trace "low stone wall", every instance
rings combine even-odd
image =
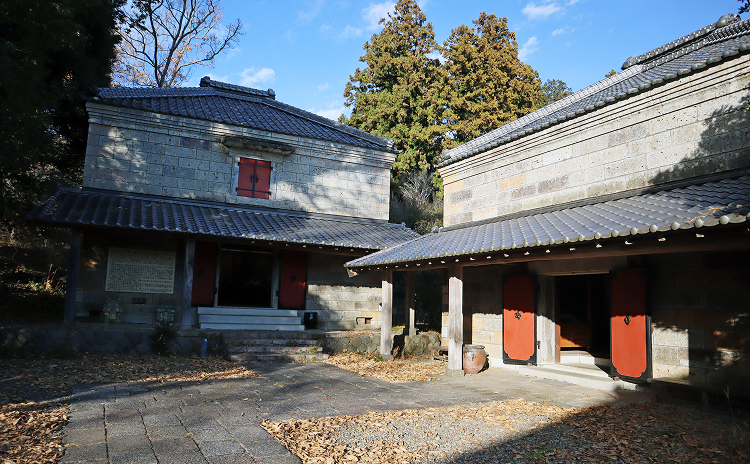
[[[75,328],[69,329],[56,326],[18,327],[0,327],[0,352],[17,353],[25,352],[40,353],[62,348],[72,349],[81,352],[95,352],[109,354],[115,353],[124,354],[147,354],[152,352],[150,336],[156,331],[153,327],[126,328],[99,324],[78,324]],[[209,338],[209,347],[212,352],[221,351],[223,343],[217,335],[209,334],[196,330],[178,331],[176,337],[168,344],[171,352],[185,354],[200,354],[201,338]]]
[[[353,333],[345,332],[338,332],[336,333],[327,333],[321,341],[322,346],[325,352],[330,353],[356,352],[357,353],[377,353],[380,349],[380,332]],[[433,347],[437,347],[441,345],[441,336],[436,332],[426,332],[414,336],[402,335],[393,335],[392,350],[398,349],[398,353],[415,356],[430,354]]]
[[[132,354],[152,354],[151,337],[155,332],[155,327],[125,327],[121,325],[91,324],[78,324],[75,328],[68,329],[57,326],[20,326],[0,327],[0,354],[42,353],[57,349],[71,349],[81,352]],[[368,333],[346,332],[321,332],[313,335],[320,340],[321,346],[326,353],[358,352],[363,353],[378,353],[380,348],[380,331],[373,331]],[[210,354],[223,354],[225,349],[223,333],[216,331],[203,331],[196,329],[178,330],[176,336],[169,344],[169,350],[175,353],[196,355],[200,353],[201,339],[208,338]],[[392,349],[398,349],[398,353],[409,355],[419,355],[430,354],[432,347],[440,346],[441,342],[440,334],[431,331],[414,336],[393,335]]]

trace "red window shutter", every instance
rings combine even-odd
[[[237,194],[241,196],[264,199],[270,199],[270,185],[271,161],[258,160],[246,158],[240,158]]]

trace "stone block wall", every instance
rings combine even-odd
[[[363,353],[370,354],[379,353],[381,340],[379,332],[365,333],[340,332],[326,334],[325,338],[320,341],[325,353]],[[433,348],[439,347],[441,343],[441,336],[435,332],[424,332],[414,336],[410,336],[401,334],[393,335],[392,349],[398,349],[400,354],[415,356],[430,355]]]
[[[390,166],[395,155],[374,150],[277,133],[271,133],[211,122],[89,103],[90,126],[83,178],[84,187],[277,208],[387,220],[389,208]],[[271,199],[256,199],[236,195],[238,162],[241,157],[271,161]],[[285,155],[254,149],[227,147],[221,143],[221,136],[249,137],[283,143],[294,147],[295,153]]]
[[[172,305],[175,309],[175,320],[180,322],[183,288],[184,242],[169,236],[139,232],[133,232],[126,234],[104,234],[87,231],[83,233],[76,296],[76,318],[86,318],[100,314],[107,299],[121,301],[123,310],[122,322],[145,324],[155,324],[157,306],[161,304]],[[122,292],[106,291],[106,286],[108,251],[110,247],[176,252],[174,283],[174,289],[172,294]],[[139,299],[144,303],[134,303],[134,299]]]
[[[747,265],[750,255],[748,251],[697,253],[652,256],[646,259],[650,286],[650,299],[652,314],[652,353],[654,377],[678,377],[748,389],[750,384],[750,269]]]
[[[471,222],[521,211],[595,197],[687,178],[750,166],[750,117],[745,109],[750,78],[750,56],[744,55],[639,94],[461,161],[440,169],[445,191],[445,226]]]
[[[382,298],[381,277],[376,272],[349,277],[343,265],[353,257],[348,256],[314,253],[308,253],[308,262],[306,310],[318,312],[319,328],[330,330],[373,329],[380,328],[382,314],[380,306]],[[369,324],[363,324],[365,318],[369,319]]]
[[[463,273],[464,290],[463,288],[464,344],[475,344],[484,345],[488,356],[495,358],[502,359],[502,315],[503,303],[502,288],[504,276],[518,270],[516,266],[509,266],[494,265],[490,266],[465,267]],[[448,314],[446,306],[443,313],[441,335],[447,339],[448,329]],[[444,288],[444,295],[447,299],[447,284]]]

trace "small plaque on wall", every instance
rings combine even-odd
[[[106,283],[106,291],[145,293],[174,294],[174,279],[176,256],[175,252],[170,252],[117,248],[109,248]]]

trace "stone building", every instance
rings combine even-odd
[[[448,341],[450,369],[460,370],[462,343],[484,344],[492,366],[545,366],[562,372],[583,361],[607,365],[611,375],[633,384],[652,378],[679,378],[743,389],[750,387],[750,195],[750,118],[747,108],[750,83],[750,21],[726,14],[717,22],[625,62],[622,71],[550,105],[447,152],[438,168],[445,184],[444,227],[437,232],[346,263],[351,274],[380,270],[387,281],[393,270],[446,269],[443,332]]]
[[[317,312],[321,328],[350,329],[358,324],[379,327],[380,280],[366,277],[350,280],[342,264],[355,257],[414,238],[417,234],[402,226],[388,223],[390,168],[396,154],[392,142],[276,101],[273,90],[263,91],[214,81],[205,77],[197,88],[102,88],[87,103],[90,125],[82,188],[61,187],[46,194],[27,217],[40,223],[74,229],[65,316],[67,324],[78,318],[115,320],[127,323],[153,323],[165,313],[184,325],[218,329],[301,330],[302,311]]]

